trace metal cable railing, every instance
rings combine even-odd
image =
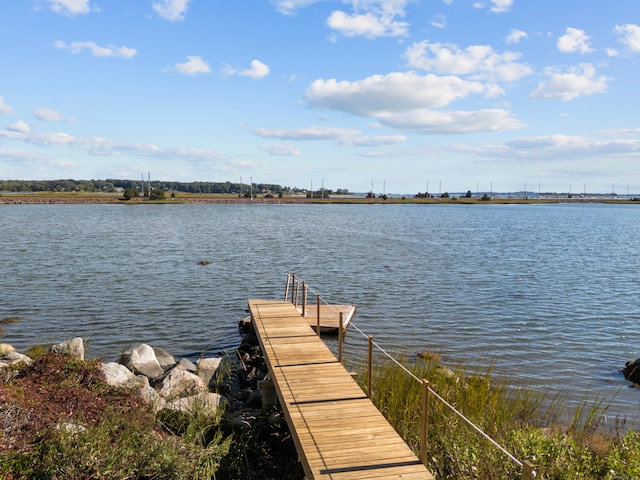
[[[372,340],[374,339],[365,333],[352,322],[346,323],[368,340],[369,345],[368,358],[368,394],[371,398],[372,358],[372,351],[374,347],[416,381],[422,385],[422,396],[423,416],[421,428],[420,455],[422,463],[426,463],[426,429],[427,423],[426,414],[428,399],[428,395],[432,395],[441,402],[475,431],[479,435],[490,443],[508,457],[510,461],[522,469],[522,480],[532,480],[537,476],[533,464],[528,461],[521,461],[493,439],[428,385],[430,383],[425,379],[420,379],[404,365],[395,358],[380,345]],[[303,314],[306,306],[306,297],[309,289],[308,284],[294,274],[288,274],[284,300],[288,300],[291,283],[291,302],[297,306],[299,295],[302,294]],[[322,299],[319,293],[312,290],[316,295],[318,310],[321,302],[334,310],[340,316],[339,333],[338,360],[342,361],[343,337],[343,330],[346,326],[343,322],[343,313]],[[320,333],[319,314],[318,312],[318,325],[317,332]],[[302,285],[302,292],[299,291]]]

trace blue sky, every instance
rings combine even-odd
[[[292,186],[370,191],[393,193],[479,191],[530,191],[640,193],[640,10],[636,0],[597,1],[497,0],[11,0],[0,5],[0,179],[60,179],[146,178],[183,181],[254,181]]]

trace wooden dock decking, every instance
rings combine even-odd
[[[431,474],[377,409],[332,352],[313,331],[307,318],[303,317],[297,307],[288,302],[252,299],[248,301],[252,320],[282,408],[286,418],[307,478],[344,480],[369,479],[390,479],[394,478],[434,480]]]

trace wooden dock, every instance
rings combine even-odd
[[[369,399],[343,366],[310,326],[311,321],[301,315],[298,307],[288,302],[264,300],[248,300],[252,321],[273,381],[279,401],[287,421],[306,475],[307,479],[355,480],[360,479],[412,479],[433,480],[433,477]]]
[[[297,305],[297,310],[307,321],[313,330],[317,332],[318,326],[321,333],[325,333],[335,335],[339,334],[340,318],[340,314],[342,314],[342,325],[343,333],[346,333],[349,324],[355,314],[356,309],[356,305],[330,305],[320,303],[318,312],[318,304]]]

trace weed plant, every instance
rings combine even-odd
[[[574,410],[573,420],[565,421],[568,412],[562,397],[547,398],[542,392],[516,385],[508,379],[496,378],[491,369],[470,373],[459,367],[453,369],[441,366],[438,359],[409,361],[406,356],[400,362],[419,379],[427,379],[432,390],[454,407],[520,461],[527,460],[534,465],[537,479],[597,479],[616,480],[640,478],[640,434],[632,430],[613,429],[603,432],[599,426],[607,407],[600,401],[590,404],[585,401],[582,406]],[[522,469],[503,452],[476,431],[431,393],[428,401],[427,466],[438,480],[483,479],[522,479]],[[389,359],[380,358],[374,361],[372,380],[373,389],[372,400],[414,451],[419,453],[422,384]],[[364,386],[367,374],[363,368],[357,367],[360,371],[359,380]]]

